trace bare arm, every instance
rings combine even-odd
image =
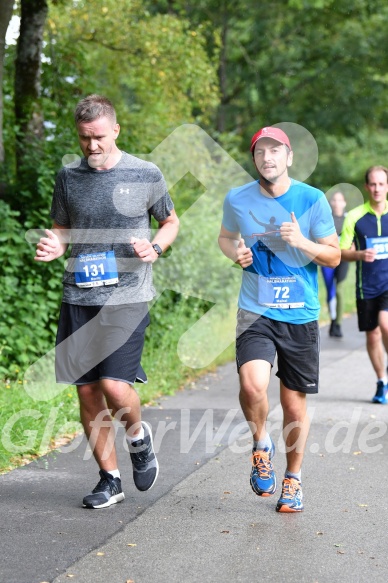
[[[347,261],[358,261],[373,262],[376,254],[376,250],[372,248],[367,249],[363,250],[356,250],[353,244],[350,249],[345,250],[341,250],[341,256],[342,260]]]
[[[54,223],[52,229],[46,229],[45,232],[48,237],[42,237],[37,244],[36,249],[36,254],[34,258],[35,261],[45,262],[49,262],[64,255],[68,247],[68,243],[64,239],[64,231],[68,231],[69,227],[60,226]]]
[[[341,259],[341,253],[339,248],[338,235],[334,234],[324,238],[319,239],[315,242],[308,239],[302,234],[297,220],[293,212],[291,214],[291,222],[285,222],[281,225],[280,232],[282,239],[292,246],[300,250],[317,265],[330,267],[334,268],[338,265]]]
[[[174,241],[179,231],[179,221],[174,208],[168,218],[158,223],[158,230],[152,242],[148,241],[148,239],[138,239],[133,236],[129,242],[133,245],[136,256],[144,262],[152,263],[158,259],[158,255],[151,245],[158,244],[164,252]]]
[[[220,248],[224,255],[244,268],[247,267],[253,263],[253,258],[251,249],[246,247],[243,239],[241,238],[239,233],[229,231],[223,226],[221,226],[220,234],[218,240]]]

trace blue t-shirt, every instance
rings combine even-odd
[[[223,213],[223,225],[228,231],[240,233],[247,247],[252,248],[253,264],[243,270],[242,283],[239,296],[239,307],[275,320],[297,324],[318,320],[319,311],[317,266],[304,253],[289,245],[281,239],[279,230],[282,222],[291,222],[291,212],[295,212],[302,234],[307,238],[313,241],[335,234],[335,230],[331,208],[322,191],[300,182],[291,179],[291,186],[285,194],[275,198],[261,194],[259,180],[231,190],[225,198]]]

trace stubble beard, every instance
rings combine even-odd
[[[93,158],[93,154],[89,154],[87,158],[88,164],[91,168],[96,169],[100,168],[100,167],[104,166],[112,152],[113,148],[113,144],[108,151],[109,152],[102,153],[98,153],[98,154],[97,158]]]

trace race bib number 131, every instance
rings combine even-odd
[[[75,279],[77,287],[94,287],[106,285],[112,285],[118,283],[118,276],[116,260],[114,250],[92,254],[81,254],[76,258],[75,267]]]

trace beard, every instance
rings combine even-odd
[[[96,157],[91,154],[87,157],[88,165],[92,168],[98,168],[104,165],[108,158],[110,153],[106,154],[98,154]]]
[[[274,184],[277,180],[279,177],[279,175],[274,173],[273,175],[269,175],[265,176],[260,172],[259,173],[260,177],[263,181],[264,183],[269,184]]]
[[[106,162],[111,154],[113,150],[113,146],[112,144],[108,151],[102,152],[96,152],[95,154],[89,153],[87,156],[88,165],[92,168],[99,168],[103,166]]]

